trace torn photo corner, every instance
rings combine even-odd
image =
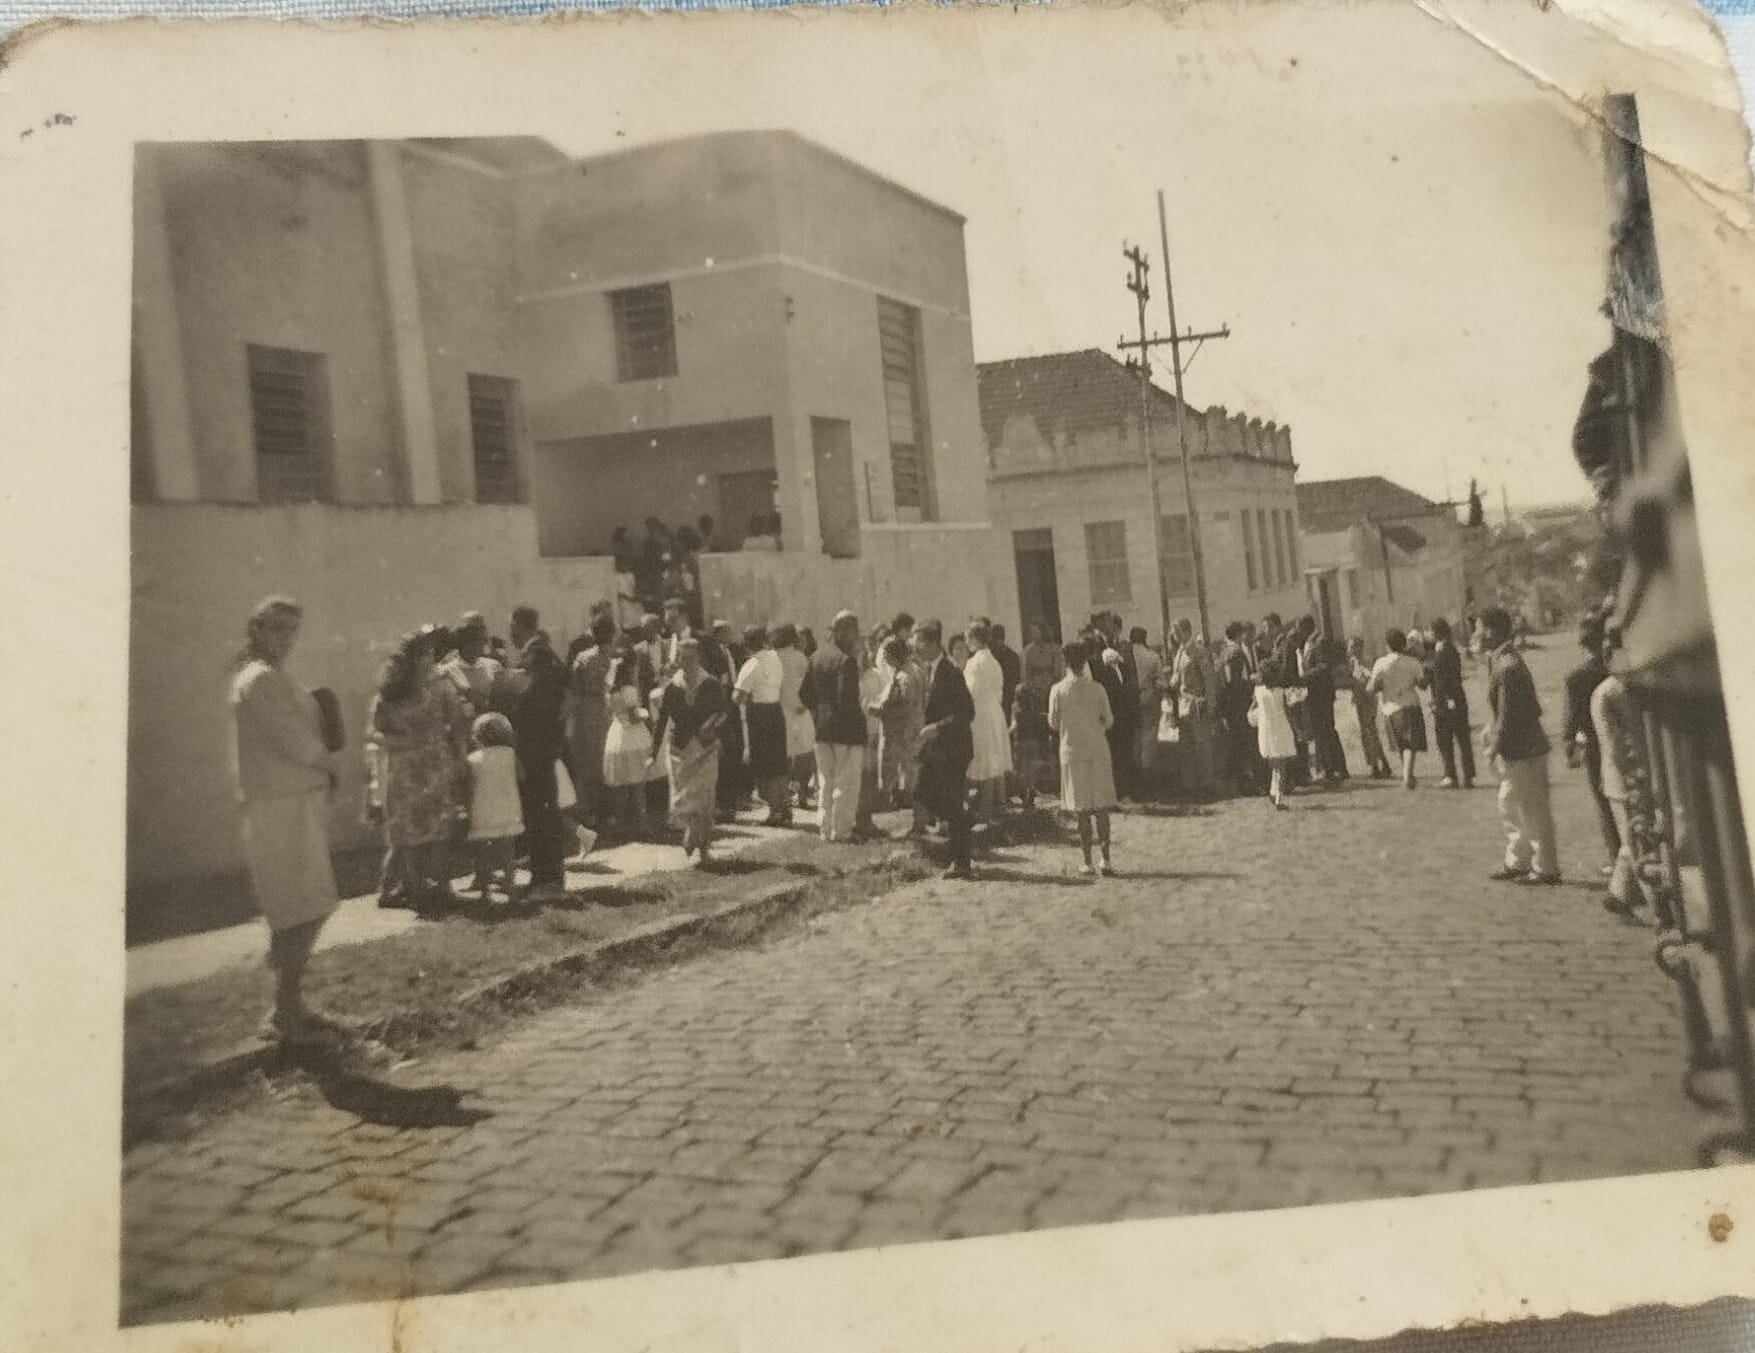
[[[149,21],[25,30],[0,64],[0,551],[18,627],[5,795],[12,929],[0,982],[0,1195],[9,1219],[0,1321],[21,1348],[908,1349],[1264,1349],[1755,1298],[1755,891],[1738,771],[1755,763],[1752,658],[1736,602],[1754,569],[1750,141],[1717,31],[1686,3],[1363,3],[850,8],[359,25]]]

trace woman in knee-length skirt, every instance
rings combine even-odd
[[[1064,649],[1067,673],[1049,694],[1048,725],[1059,736],[1062,807],[1076,815],[1083,862],[1081,873],[1093,873],[1092,838],[1094,826],[1101,851],[1101,873],[1113,874],[1110,856],[1110,811],[1118,805],[1108,733],[1115,721],[1106,690],[1089,675],[1089,656],[1084,645],[1075,642]]]
[[[697,851],[700,864],[707,864],[715,815],[721,724],[730,708],[721,685],[703,671],[698,641],[689,638],[677,646],[678,671],[664,688],[654,733],[657,741],[666,747],[670,821],[682,832],[685,857]]]

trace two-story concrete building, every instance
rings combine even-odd
[[[675,526],[713,514],[717,549],[701,565],[707,611],[740,624],[787,618],[822,628],[837,609],[1016,619],[1009,555],[989,524],[961,217],[790,131],[711,134],[579,161],[536,139],[145,145],[137,151],[135,199],[133,621],[129,807],[130,878],[162,879],[235,865],[226,742],[225,667],[250,604],[266,592],[292,592],[309,607],[300,670],[336,690],[357,722],[387,647],[417,622],[535,603],[558,635],[579,632],[592,604],[614,594],[610,533],[653,516]],[[779,513],[782,551],[739,551],[750,517]],[[359,840],[357,785],[337,807],[337,836]]]
[[[1380,476],[1300,483],[1297,490],[1311,609],[1331,635],[1362,636],[1372,651],[1382,651],[1384,632],[1390,627],[1425,627],[1438,617],[1457,622],[1464,612],[1467,596],[1465,534],[1453,508],[1431,501]]]
[[[980,368],[981,417],[988,450],[989,503],[994,524],[1010,534],[1022,622],[1059,635],[1074,632],[1095,609],[1115,610],[1156,636],[1160,625],[1160,591],[1143,446],[1140,378],[1136,371],[1098,349],[985,363]],[[1191,531],[1175,417],[1175,397],[1151,385],[1150,441],[1159,484],[1164,550],[1164,586],[1171,618],[1198,621],[1193,535],[1198,532],[1211,625],[1218,634],[1230,620],[1300,612],[1306,604],[1299,553],[1295,473],[1289,429],[1221,409],[1184,409],[1196,519]]]

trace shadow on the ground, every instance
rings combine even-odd
[[[1245,877],[1243,873],[1232,871],[1213,871],[1199,870],[1175,871],[1130,869],[1119,865],[1112,881],[1124,882],[1133,881],[1192,882],[1201,881],[1234,881]]]
[[[745,876],[768,872],[783,872],[799,877],[818,877],[824,872],[817,866],[806,862],[794,862],[778,866],[771,862],[733,857],[710,858],[700,871],[715,876]]]
[[[1069,888],[1091,887],[1097,880],[1087,876],[1041,873],[1026,873],[1018,870],[993,867],[977,859],[973,883],[998,883],[1029,886],[1043,886]]]
[[[293,1059],[307,1071],[327,1103],[368,1123],[404,1129],[425,1129],[474,1125],[492,1116],[489,1111],[467,1107],[462,1103],[468,1092],[448,1084],[414,1087],[400,1086],[337,1062],[330,1054],[307,1054]]]
[[[1186,818],[1209,817],[1218,813],[1217,803],[1190,802],[1166,802],[1162,803],[1137,803],[1115,810],[1117,816],[1130,817],[1149,817]]]

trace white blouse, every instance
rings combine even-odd
[[[782,687],[785,678],[784,667],[778,652],[772,649],[762,649],[747,659],[737,677],[734,690],[746,694],[752,704],[779,704]]]

